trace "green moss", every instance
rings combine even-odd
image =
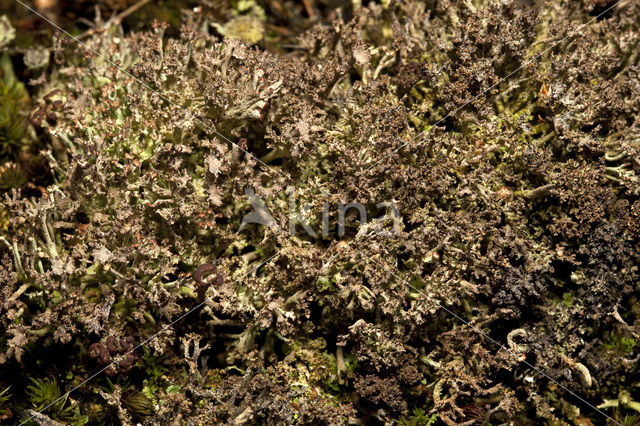
[[[625,337],[619,332],[612,332],[606,339],[604,346],[606,350],[622,353],[630,353],[636,345],[636,341],[634,339]]]
[[[78,404],[72,403],[68,403],[68,394],[63,397],[55,378],[50,378],[38,379],[30,378],[32,384],[28,385],[25,392],[32,406],[36,411],[40,411],[49,415],[54,419],[67,422],[74,425],[80,425],[85,424],[88,420],[86,416],[81,416],[79,410]]]
[[[142,392],[134,391],[124,397],[124,405],[126,406],[136,419],[142,419],[152,414],[153,412],[153,405],[151,400]]]
[[[10,407],[9,401],[11,400],[12,394],[8,391],[10,390],[10,386],[0,392],[0,419],[6,418],[10,417],[12,413]]]
[[[0,55],[0,158],[15,158],[19,152],[23,150],[28,140],[28,123],[26,117],[27,111],[29,104],[29,97],[23,83],[18,80],[14,73],[10,57],[6,52]]]
[[[429,416],[422,408],[415,408],[411,416],[403,416],[396,420],[394,420],[395,423],[402,426],[430,426],[436,423],[437,417],[435,414]]]

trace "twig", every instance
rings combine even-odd
[[[153,0],[141,0],[136,3],[114,17],[110,18],[108,22],[107,21],[107,26],[114,24],[120,24],[123,19],[132,14]]]

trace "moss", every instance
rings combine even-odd
[[[53,419],[67,422],[73,425],[80,425],[85,424],[87,420],[85,416],[80,415],[78,405],[68,400],[67,395],[61,398],[62,394],[55,378],[49,378],[39,379],[31,378],[31,384],[26,387],[26,394],[33,408],[38,411],[51,415]]]
[[[563,304],[564,304],[566,308],[570,308],[573,304],[574,298],[571,292],[565,292],[563,295]]]
[[[412,416],[405,416],[393,421],[397,424],[403,426],[429,426],[433,425],[437,421],[437,417],[435,414],[429,415],[422,409],[417,408],[413,410]]]
[[[17,158],[19,153],[23,151],[29,139],[28,124],[25,113],[29,104],[29,97],[23,83],[16,78],[11,61],[10,56],[6,53],[0,53],[0,158]]]
[[[621,332],[611,332],[607,337],[604,343],[605,349],[625,354],[631,353],[636,345],[636,341],[632,338],[623,336]]]

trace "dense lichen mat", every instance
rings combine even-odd
[[[640,1],[447,0],[360,2],[313,0],[128,1],[0,0],[0,133],[0,422],[10,424],[397,424],[401,425],[474,424],[640,424],[640,271]]]

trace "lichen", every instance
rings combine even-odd
[[[346,4],[338,8],[307,0],[290,2],[170,2],[185,9],[166,23],[141,19],[154,14],[146,2],[135,14],[116,2],[92,23],[71,19],[60,9],[60,23],[84,43],[33,31],[41,43],[24,50],[7,37],[0,48],[0,101],[0,227],[0,415],[11,421],[171,424],[348,424],[470,424],[599,423],[609,417],[620,422],[639,408],[631,396],[637,381],[639,306],[637,296],[640,201],[639,158],[638,2],[625,2],[605,13],[607,2],[417,1]],[[245,222],[256,202],[271,217],[265,224]],[[359,209],[339,210],[356,201],[371,220],[365,224]]]

